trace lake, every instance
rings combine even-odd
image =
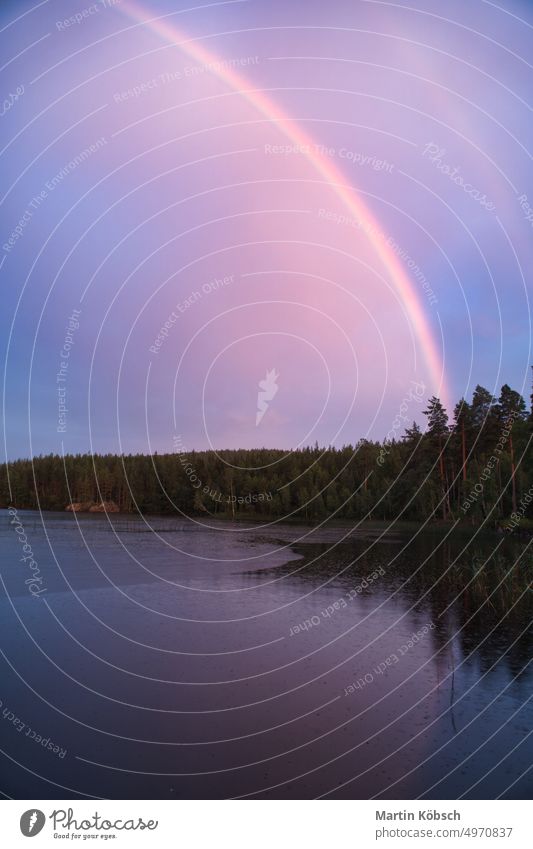
[[[20,512],[16,528],[7,510],[0,511],[2,596],[0,621],[2,793],[13,798],[380,798],[385,799],[530,798],[533,790],[532,752],[531,597],[524,574],[531,576],[531,540],[400,527],[321,527],[276,524],[248,527],[243,524],[166,517]],[[498,588],[495,574],[513,573]]]

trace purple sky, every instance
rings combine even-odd
[[[532,68],[528,63],[533,13],[530,3],[451,2],[442,7],[426,1],[407,8],[393,2],[241,2],[206,4],[180,13],[178,3],[50,2],[38,4],[2,3],[0,17],[3,44],[2,261],[5,443],[8,458],[57,451],[171,451],[178,436],[186,448],[343,444],[389,434],[402,403],[408,418],[422,421],[423,403],[433,392],[455,400],[481,382],[496,393],[505,381],[528,396],[531,337],[529,295],[533,254],[533,190],[530,161]],[[294,144],[302,136],[319,147],[318,161]],[[257,425],[259,392],[269,397]],[[328,162],[344,188],[327,178]]]

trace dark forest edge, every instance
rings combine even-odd
[[[330,518],[450,522],[456,520],[506,530],[532,530],[533,478],[533,414],[520,394],[505,384],[496,400],[487,389],[477,385],[470,403],[463,399],[456,405],[451,423],[439,398],[431,397],[424,412],[428,423],[424,431],[414,422],[400,439],[382,443],[366,440],[339,448],[306,447],[289,453],[267,448],[212,451],[195,451],[148,455],[49,455],[9,462],[0,471],[0,505],[23,509],[112,511],[125,513],[205,515],[249,519],[290,518],[314,522]]]

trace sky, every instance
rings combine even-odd
[[[425,2],[241,0],[217,3],[47,0],[38,3],[4,2],[0,8],[2,50],[1,251],[4,454],[10,459],[52,452],[133,452],[264,447],[291,449],[307,444],[334,445],[398,436],[409,421],[423,422],[426,400],[436,393],[450,410],[480,382],[497,395],[503,382],[530,395],[533,191],[530,147],[533,3]]]

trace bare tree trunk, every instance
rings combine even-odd
[[[466,482],[467,478],[467,470],[466,447],[466,441],[465,428],[464,421],[462,421],[461,426],[462,450],[462,462],[463,482]]]
[[[231,480],[230,482],[230,494],[231,498],[232,516],[233,520],[235,517],[235,506],[233,498],[233,484]]]
[[[442,503],[443,516],[443,520],[446,520],[447,515],[446,512],[446,499],[447,501],[446,486],[445,474],[444,465],[444,460],[442,448],[442,438],[439,434],[439,460],[440,476],[443,496]]]
[[[512,493],[512,506],[513,512],[517,512],[517,500],[516,485],[515,468],[514,451],[512,435],[511,433],[510,438],[510,444],[511,466]]]

